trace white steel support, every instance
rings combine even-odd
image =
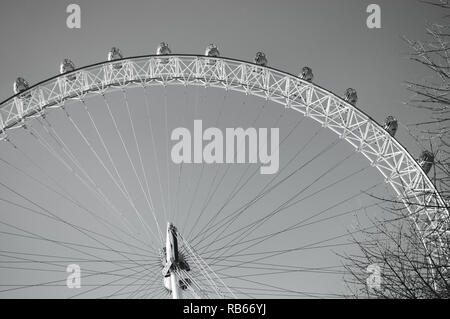
[[[374,166],[392,187],[396,195],[403,201],[423,239],[424,244],[431,255],[434,263],[448,268],[449,262],[450,222],[448,207],[431,181],[411,154],[381,126],[359,109],[327,90],[293,75],[269,67],[257,66],[253,63],[220,57],[207,57],[196,55],[173,55],[164,56],[165,63],[161,63],[161,57],[152,55],[128,58],[113,62],[122,64],[122,68],[112,68],[112,63],[108,61],[85,67],[75,71],[46,80],[0,103],[0,140],[7,137],[8,131],[21,126],[26,121],[41,116],[43,109],[59,108],[67,101],[85,98],[96,93],[128,87],[144,85],[202,85],[241,92],[266,99],[296,111],[322,124],[348,142]]]
[[[170,286],[173,299],[182,299],[181,293],[181,289],[179,287],[179,280],[178,276],[174,270],[175,270],[178,264],[179,259],[178,254],[178,245],[177,236],[176,232],[177,232],[176,228],[170,223],[167,224],[166,245],[166,265],[170,274]]]

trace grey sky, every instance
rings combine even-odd
[[[425,22],[439,20],[442,14],[439,10],[413,0],[379,1],[342,0],[274,1],[209,1],[205,0],[173,1],[126,1],[106,0],[84,1],[26,1],[19,0],[1,3],[0,20],[0,95],[2,100],[12,95],[12,81],[18,76],[23,76],[32,84],[57,74],[61,60],[67,56],[80,66],[105,60],[107,51],[113,46],[119,47],[126,57],[153,53],[160,41],[168,42],[173,53],[203,53],[207,43],[216,43],[223,56],[251,61],[257,51],[266,52],[270,66],[296,74],[304,65],[311,66],[315,75],[314,82],[340,95],[350,86],[358,91],[360,108],[381,123],[388,114],[396,116],[403,124],[414,123],[428,114],[403,106],[409,95],[403,84],[405,80],[419,80],[426,74],[422,68],[407,60],[408,48],[401,38],[423,39]],[[169,96],[170,127],[185,125],[191,128],[194,115],[200,115],[213,126],[224,93],[215,91],[202,100],[203,91],[192,88],[186,101],[181,89]],[[269,228],[260,230],[261,234],[286,226],[297,220],[299,212],[318,211],[352,193],[369,187],[382,179],[369,174],[364,178],[353,180],[341,188],[328,194],[323,202],[306,202],[300,209],[290,211]],[[244,103],[244,97],[235,94],[227,102],[230,107],[219,126],[250,126],[263,102],[250,98]],[[346,145],[315,164],[305,176],[289,183],[281,190],[255,209],[254,214],[265,211],[270,205],[315,177],[326,167],[347,154],[351,149]],[[353,220],[349,219],[289,235],[260,249],[267,250],[279,248],[283,240],[290,243],[312,242],[344,232]],[[289,277],[283,277],[282,284],[293,289],[319,293],[343,291],[340,279],[298,274],[299,285],[290,286]],[[5,180],[29,193],[35,192],[36,196],[68,218],[73,218],[74,209],[64,210],[64,202],[53,198],[43,190],[35,190],[29,181],[20,179],[2,167]],[[334,265],[338,262],[331,250],[326,253],[313,251],[281,260],[287,264],[294,263],[312,267],[317,264]],[[155,94],[152,113],[157,118],[158,150],[165,150],[165,130],[162,119],[163,91],[153,88]],[[366,6],[374,1],[381,6],[382,29],[370,31],[366,26]],[[188,172],[184,185],[186,193],[180,195],[181,205],[185,212],[195,191],[195,183],[200,171],[198,167]],[[301,139],[290,141],[280,160],[285,163],[298,148],[317,127],[310,123],[301,127]],[[71,30],[66,27],[66,6],[73,2],[81,6],[81,30]],[[24,147],[45,167],[53,168],[38,146],[23,138]],[[55,176],[78,192],[77,198],[89,197],[67,173],[55,168]],[[360,158],[346,164],[330,177],[329,182],[365,164]],[[203,201],[214,173],[212,169],[207,172],[199,191],[200,199],[193,204],[194,212]],[[269,109],[260,117],[259,127],[271,127],[281,110]],[[397,138],[414,153],[419,149],[402,125]],[[93,163],[92,172],[113,198],[117,193]],[[251,189],[246,193],[241,193],[231,205],[234,210],[254,195],[256,190]],[[297,117],[287,117],[280,122],[282,136],[297,122]],[[331,134],[325,134],[309,152],[313,154],[332,141]],[[163,189],[175,185],[178,167],[170,165],[170,182],[163,182]],[[111,106],[117,112],[123,112],[121,96],[116,93],[111,98]],[[48,118],[55,121],[55,127],[64,130],[64,116],[56,112]],[[347,204],[342,210],[367,205],[370,200],[358,199]],[[223,190],[233,188],[233,177],[238,177],[242,169],[230,171],[230,181],[224,183]],[[136,113],[139,137],[146,137],[145,122],[139,122],[140,113]],[[142,105],[143,95],[137,91],[130,99],[130,105]],[[79,145],[78,151],[82,160],[94,162],[87,154],[88,150]],[[9,216],[14,221],[30,227],[40,223]],[[63,133],[63,137],[76,144],[76,132],[67,130]],[[61,238],[77,239],[77,235],[60,230],[55,235]],[[227,194],[223,193],[211,204],[216,211]],[[86,199],[87,203],[105,213],[93,199]],[[32,248],[24,242],[13,243],[27,251]],[[74,116],[82,122],[86,115],[74,110]],[[254,186],[264,185],[268,178],[259,177]],[[149,174],[156,180],[156,169],[149,164]],[[118,160],[124,167],[127,159],[117,153]],[[1,154],[13,161],[15,156],[2,150]],[[133,194],[140,192],[138,185],[134,184],[130,187]],[[153,153],[147,149],[142,156],[150,160]],[[93,105],[104,106],[99,98],[93,98]],[[151,186],[152,192],[159,193],[158,185],[154,182]],[[79,223],[90,226],[90,220],[75,219]],[[157,156],[162,164],[166,159],[162,151]],[[92,111],[101,119],[102,114],[99,108]],[[10,242],[3,241],[2,249],[9,248]],[[5,270],[0,278],[11,280]],[[34,274],[28,274],[30,282],[36,282]],[[29,170],[30,166],[20,159],[20,164]],[[133,172],[127,171],[125,177],[131,180]],[[196,220],[190,219],[185,222],[192,227]],[[51,246],[39,248],[43,251],[52,251]],[[162,212],[164,202],[155,204]],[[105,130],[110,124],[99,121]],[[135,199],[143,207],[144,198]],[[248,112],[240,111],[246,102]],[[126,134],[130,138],[129,127],[125,127]],[[107,137],[108,142],[114,140],[112,135]],[[48,230],[46,224],[40,231]],[[72,294],[65,289],[63,294]]]

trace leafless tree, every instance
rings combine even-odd
[[[438,23],[428,24],[425,29],[426,31],[426,41],[416,41],[405,39],[412,50],[410,57],[412,61],[423,66],[429,71],[427,77],[417,82],[406,82],[408,90],[413,93],[408,105],[413,107],[427,110],[430,114],[430,120],[419,123],[415,123],[410,125],[417,128],[416,132],[418,140],[429,145],[430,149],[435,155],[435,163],[432,177],[442,196],[444,196],[447,200],[450,199],[450,25],[443,23]],[[447,12],[450,8],[449,1],[441,1],[432,2],[428,0],[426,3],[441,7]],[[448,14],[444,19],[445,20],[450,17]]]
[[[384,209],[388,210],[386,218],[373,220],[368,228],[358,224],[358,236],[352,235],[352,241],[358,245],[360,253],[342,256],[348,273],[344,279],[351,292],[351,296],[359,298],[397,298],[408,299],[431,298],[450,298],[450,282],[447,270],[444,266],[434,264],[433,260],[439,259],[430,255],[423,244],[421,235],[417,230],[407,211],[399,204]],[[372,282],[373,276],[379,276],[379,285],[376,285],[376,280]]]
[[[343,256],[349,274],[345,279],[354,297],[385,298],[450,298],[450,278],[447,264],[436,264],[434,260],[444,260],[443,255],[433,258],[423,243],[423,237],[416,227],[404,205],[393,200],[385,200],[389,207],[384,207],[390,217],[379,220],[371,220],[371,226],[364,228],[360,227],[359,237],[353,236],[353,240],[359,248],[360,254]],[[445,20],[449,18],[450,4],[448,0],[422,2],[444,9],[443,23],[431,23],[425,26],[426,36],[424,41],[404,39],[411,49],[410,59],[424,67],[428,73],[427,77],[415,82],[406,82],[408,90],[413,94],[407,103],[409,107],[425,110],[429,113],[429,120],[411,125],[411,131],[419,143],[430,150],[434,155],[434,165],[429,176],[448,205],[450,200],[450,27]],[[373,277],[379,275],[380,282],[372,281]],[[445,246],[450,248],[450,242]],[[448,225],[450,221],[444,221]]]

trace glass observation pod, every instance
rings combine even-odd
[[[76,68],[74,63],[70,59],[66,58],[61,62],[60,67],[60,74],[64,74],[69,73],[75,70]],[[76,74],[71,74],[66,77],[67,80],[72,81],[76,80]]]
[[[433,153],[427,150],[426,150],[422,152],[418,160],[418,162],[425,174],[428,174],[433,166],[435,157]]]
[[[113,47],[109,50],[107,58],[109,60],[107,61],[112,61],[122,59],[123,57],[123,56],[119,48],[115,47]],[[119,62],[117,63],[113,63],[112,66],[114,69],[118,70],[122,68],[123,64],[124,63]]]
[[[208,57],[220,57],[220,53],[216,45],[214,44],[210,44],[206,47],[205,52],[205,54],[204,55]],[[205,59],[206,63],[210,65],[215,65],[217,61],[213,60]]]
[[[352,88],[348,88],[345,92],[343,99],[347,102],[353,105],[356,105],[358,98],[356,90]]]
[[[312,81],[314,77],[312,70],[310,67],[304,66],[306,67],[303,67],[300,74],[299,73],[299,78],[301,78],[301,79],[309,82],[313,82]]]
[[[14,81],[13,86],[13,90],[14,94],[18,94],[23,92],[29,89],[29,84],[24,78],[20,77],[19,77]],[[29,98],[31,97],[31,93],[29,92],[21,96],[21,98]]]
[[[263,67],[267,66],[268,62],[268,61],[265,54],[262,52],[257,52],[255,57],[254,59],[254,63],[260,66],[264,66]],[[255,68],[255,70],[254,71],[258,73],[262,73],[262,68]]]
[[[158,55],[169,55],[172,53],[167,43],[163,42],[161,42],[157,48],[156,53]],[[159,64],[160,63],[166,64],[170,61],[169,60],[168,58],[164,59],[158,59]]]
[[[384,128],[392,137],[395,137],[395,135],[398,129],[398,121],[392,116],[388,116],[385,121]]]

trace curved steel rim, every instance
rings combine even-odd
[[[25,96],[37,92],[46,85],[64,82],[69,76],[78,74],[82,75],[86,72],[103,71],[107,73],[107,67],[120,62],[125,66],[144,61],[148,61],[149,67],[154,67],[160,71],[172,64],[177,65],[183,64],[185,73],[178,73],[176,77],[167,72],[159,72],[160,77],[164,74],[167,78],[163,80],[155,77],[149,77],[124,79],[124,83],[105,80],[101,88],[85,86],[81,92],[72,91],[72,95],[63,94],[57,95],[60,103],[77,95],[84,95],[91,92],[104,90],[113,86],[149,81],[153,81],[157,84],[191,84],[201,84],[216,87],[229,89],[248,93],[255,96],[263,97],[298,111],[327,127],[345,139],[370,161],[372,165],[376,167],[391,185],[399,197],[404,201],[414,220],[417,226],[423,235],[426,247],[432,246],[430,251],[441,250],[445,245],[442,236],[448,236],[448,225],[439,224],[443,216],[448,219],[449,212],[445,203],[434,185],[411,154],[396,139],[391,136],[372,118],[363,111],[345,101],[335,94],[317,85],[286,72],[269,67],[264,67],[242,60],[220,57],[207,57],[195,54],[173,54],[169,55],[142,55],[111,61],[104,61],[89,65],[64,74],[59,74],[35,84],[26,90],[10,97],[0,103],[0,134],[6,134],[6,130],[15,127],[28,118],[45,109],[49,104],[43,103],[31,112],[20,115],[18,121],[9,127],[5,125],[1,113],[9,103],[20,104]],[[384,141],[383,152],[379,153],[376,161],[364,151],[364,144],[369,145],[365,139],[361,139],[359,147],[354,144],[346,134],[354,130],[350,130],[351,116],[357,116],[363,121],[357,125],[360,130],[366,124],[366,130],[372,129],[377,141]],[[349,115],[346,123],[339,128],[345,129],[341,136],[337,130],[338,124],[334,123],[334,130],[330,122],[323,121],[300,109],[304,106],[308,110],[313,104],[318,105],[325,101],[330,105],[332,100],[338,116]],[[291,85],[308,92],[323,95],[322,101],[307,104],[300,94],[300,100],[304,105],[293,105],[296,98],[298,103],[298,94],[293,100],[289,91]],[[388,177],[378,163],[384,160],[387,164],[386,157],[400,155],[401,160],[395,164],[397,170],[391,169],[391,173]],[[225,78],[221,78],[213,72],[213,67],[205,66],[205,60],[214,61],[214,68],[220,67]],[[409,175],[414,175],[414,181],[403,181],[405,173],[401,171],[403,160],[408,164],[406,169]],[[226,74],[227,68],[241,69],[242,74],[235,73]],[[410,195],[417,200],[418,206],[410,205]],[[321,116],[325,116],[326,120],[330,120],[330,114],[326,114],[323,107]],[[387,147],[393,148],[392,154],[384,154]],[[394,184],[393,178],[400,178],[402,184]],[[237,78],[235,82],[225,83],[233,77]],[[248,77],[248,73],[253,70],[258,72]],[[264,79],[268,79],[266,84],[260,85],[255,85],[255,81],[260,84],[264,83]],[[171,83],[167,80],[183,80],[180,82]],[[203,71],[197,73],[199,62]],[[276,80],[277,76],[280,80],[270,83],[271,77]],[[162,59],[167,59],[168,63],[161,63]],[[195,63],[195,67],[190,69],[191,63]],[[281,92],[281,87],[287,91]],[[112,72],[119,72],[110,68]],[[184,64],[186,60],[190,64]],[[403,188],[398,190],[399,185]]]

